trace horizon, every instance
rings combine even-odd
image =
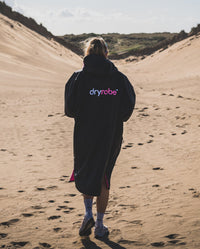
[[[5,3],[10,6],[13,10],[33,19],[44,26],[52,33],[59,36],[66,35],[80,35],[85,33],[106,34],[112,33],[127,34],[125,35],[136,33],[177,33],[183,30],[187,33],[200,22],[198,10],[200,7],[200,2],[197,0],[192,0],[189,2],[186,0],[169,0],[166,6],[158,0],[153,0],[149,2],[146,0],[141,0],[140,2],[133,0],[125,0],[122,2],[116,2],[112,0],[107,1],[103,0],[99,3],[95,3],[90,0],[85,0],[84,3],[80,0],[73,1],[66,0],[50,1],[44,0],[40,1],[28,2],[25,0],[4,0]]]

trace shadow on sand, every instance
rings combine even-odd
[[[95,242],[91,241],[89,237],[81,239],[81,241],[85,249],[102,249],[102,248],[96,245]],[[121,246],[118,244],[110,240],[109,239],[107,236],[106,238],[98,239],[108,245],[110,248],[115,249],[126,249],[125,247]]]

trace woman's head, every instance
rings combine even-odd
[[[108,48],[106,43],[103,38],[99,37],[95,37],[93,38],[88,42],[85,52],[85,56],[89,55],[94,54],[102,56],[107,57],[108,52]]]

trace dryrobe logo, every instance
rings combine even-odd
[[[89,92],[90,95],[96,95],[97,93],[98,96],[103,95],[117,95],[118,89],[114,90],[112,90],[109,88],[106,90],[98,90],[93,88],[93,90],[92,88]]]

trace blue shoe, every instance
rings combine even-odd
[[[95,232],[94,230],[95,237],[96,239],[100,239],[109,235],[109,231],[107,227],[103,225],[104,226],[99,227],[95,227]]]
[[[89,236],[91,233],[91,228],[95,225],[95,221],[94,221],[93,217],[88,219],[87,217],[84,217],[84,219],[80,228],[79,233],[80,236]]]

